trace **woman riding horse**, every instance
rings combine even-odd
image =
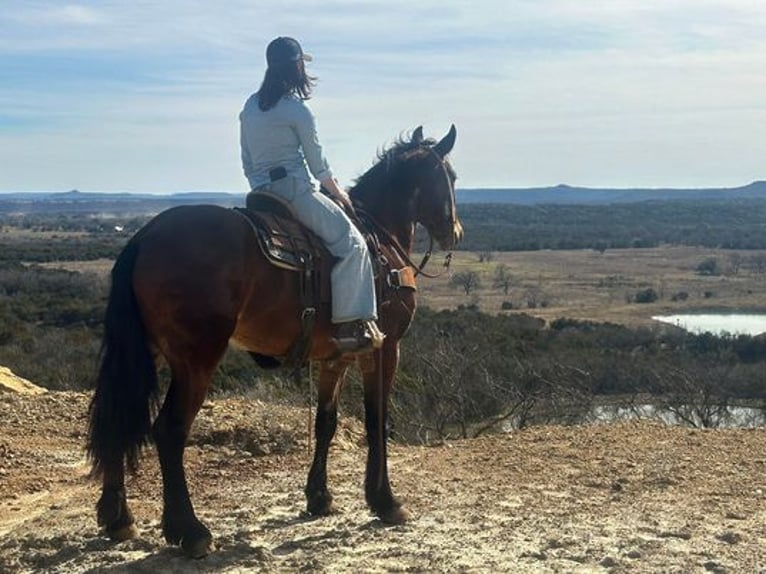
[[[337,204],[314,187],[307,169],[339,203],[351,206],[348,197],[335,180],[320,145],[313,115],[304,102],[310,96],[314,80],[306,74],[305,61],[312,61],[294,38],[278,37],[267,46],[266,56],[268,66],[260,89],[248,99],[240,115],[241,155],[244,172],[253,191],[275,194],[289,204],[295,217],[318,236],[337,260],[331,272],[332,321],[335,326],[334,338],[340,354],[361,353],[383,343],[375,322],[377,315],[372,265],[364,237]]]
[[[189,556],[204,556],[213,544],[209,529],[196,518],[189,496],[183,461],[184,448],[194,419],[206,396],[215,370],[231,341],[256,354],[283,358],[302,331],[299,274],[270,264],[258,246],[250,220],[236,211],[206,204],[175,207],[158,215],[134,235],[115,261],[104,323],[101,363],[91,404],[88,449],[94,476],[102,476],[102,493],[97,505],[98,522],[112,539],[121,540],[136,536],[133,516],[127,504],[124,472],[136,470],[141,448],[153,440],[157,448],[163,480],[162,534],[170,544],[180,544]],[[418,127],[410,140],[394,144],[356,183],[349,195],[377,240],[379,322],[386,335],[382,347],[374,352],[374,368],[363,370],[365,423],[368,447],[364,496],[370,508],[384,523],[402,523],[408,516],[390,489],[387,465],[388,402],[399,357],[399,343],[415,312],[414,264],[409,260],[418,221],[443,248],[453,247],[463,236],[454,203],[454,173],[445,156],[455,143],[455,127],[440,141],[424,139]],[[311,336],[310,358],[319,364],[314,456],[305,489],[308,513],[317,516],[333,512],[333,498],[327,486],[327,456],[336,428],[339,391],[349,362],[338,361],[330,320],[330,309],[320,306]],[[155,361],[163,358],[170,370],[170,380],[158,414],[160,391]]]

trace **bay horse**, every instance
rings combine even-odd
[[[95,392],[91,402],[87,450],[92,463],[92,476],[102,478],[102,492],[96,507],[98,523],[113,540],[124,540],[138,535],[126,500],[125,471],[136,471],[140,452],[151,440],[156,444],[163,482],[162,532],[167,543],[178,545],[191,557],[205,556],[212,547],[211,531],[196,517],[189,495],[183,464],[184,449],[193,421],[207,395],[213,373],[231,341],[260,357],[283,357],[301,332],[301,312],[298,273],[271,265],[260,250],[249,221],[237,211],[213,205],[178,206],[158,214],[132,237],[115,261],[105,316],[103,340]],[[362,373],[368,451],[364,492],[369,508],[385,523],[400,524],[409,517],[389,485],[386,447],[389,398],[398,361],[399,342],[411,322],[415,308],[414,279],[410,287],[397,285],[391,278],[414,267],[410,257],[417,222],[445,249],[451,248],[462,238],[463,230],[456,213],[454,189],[455,173],[446,157],[454,145],[456,134],[454,124],[442,140],[424,139],[421,126],[379,154],[376,163],[356,181],[348,196],[373,230],[378,246],[370,256],[388,266],[378,268],[379,326],[386,338]],[[319,311],[311,335],[310,359],[319,363],[314,456],[305,488],[308,514],[325,515],[333,511],[333,498],[327,486],[327,454],[336,429],[338,393],[350,361],[337,360],[327,305]],[[164,358],[171,377],[161,406],[156,362]]]

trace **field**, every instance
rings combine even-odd
[[[438,309],[454,308],[459,305],[476,305],[486,313],[500,313],[503,302],[510,302],[514,308],[509,312],[522,312],[549,320],[564,317],[583,320],[606,321],[632,326],[656,325],[651,316],[672,313],[709,311],[734,312],[766,312],[766,274],[750,269],[741,269],[734,275],[731,271],[731,260],[766,256],[764,251],[727,250],[683,246],[665,246],[656,248],[609,250],[602,253],[592,250],[552,250],[490,253],[489,261],[479,261],[483,254],[463,251],[454,252],[449,273],[437,279],[418,278],[419,304]],[[49,262],[43,266],[107,276],[112,263],[108,258],[89,261]],[[462,289],[451,284],[450,277],[470,270],[480,275],[482,286],[466,295]],[[493,286],[494,272],[499,265],[505,265],[510,275],[510,288],[507,296],[501,287]],[[660,298],[652,304],[639,304],[629,301],[638,291],[653,288]],[[701,275],[696,270],[703,261],[716,260],[723,271],[718,275]],[[431,273],[442,271],[442,253],[436,253],[425,270]],[[673,296],[682,292],[688,294],[688,298],[673,300]],[[420,262],[419,256],[413,256],[413,261]]]
[[[435,308],[445,308],[459,304],[475,304],[488,313],[500,312],[503,301],[511,302],[515,310],[549,320],[561,317],[594,321],[607,321],[628,325],[655,325],[650,316],[671,313],[711,310],[726,312],[766,310],[766,287],[761,273],[740,271],[737,275],[725,274],[714,276],[700,275],[696,270],[699,263],[712,258],[725,265],[732,256],[753,256],[753,252],[687,247],[666,246],[646,249],[627,249],[599,252],[591,250],[557,251],[531,251],[492,253],[489,262],[480,262],[480,253],[456,252],[451,267],[453,274],[468,271],[479,272],[483,286],[467,295],[460,289],[441,279],[420,279],[421,303]],[[500,287],[492,287],[493,274],[498,265],[506,265],[511,277],[509,294],[505,295]],[[638,292],[647,288],[655,289],[660,299],[651,304],[638,304],[629,300]],[[672,301],[673,295],[683,292],[689,294],[687,299]]]
[[[659,314],[713,310],[725,312],[748,311],[766,311],[766,286],[763,273],[742,269],[735,275],[725,271],[718,275],[702,275],[697,272],[698,264],[712,258],[725,269],[732,259],[759,256],[762,252],[726,250],[680,246],[664,246],[659,248],[608,250],[602,253],[592,250],[557,250],[492,253],[489,261],[480,262],[480,253],[456,252],[451,266],[452,274],[473,271],[480,275],[483,286],[467,295],[458,287],[450,286],[450,280],[424,278],[419,280],[421,303],[436,308],[448,308],[460,304],[475,304],[488,313],[500,312],[503,301],[510,301],[516,312],[523,312],[549,320],[564,317],[583,320],[606,321],[633,326],[657,324],[650,317]],[[500,287],[492,287],[494,272],[498,265],[506,265],[511,277],[509,294],[505,295]],[[657,292],[659,299],[650,305],[629,302],[637,292],[650,288]],[[673,301],[673,296],[683,292],[689,294],[687,299]],[[428,269],[433,272],[441,262],[434,258]]]

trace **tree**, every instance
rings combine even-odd
[[[762,254],[758,254],[748,258],[748,261],[753,270],[757,273],[761,274],[766,272],[766,255]]]
[[[640,291],[635,294],[634,298],[634,302],[643,304],[648,303],[652,303],[658,300],[659,296],[656,291],[652,288],[648,288]]]
[[[493,287],[498,288],[502,288],[505,295],[508,295],[512,281],[512,277],[508,266],[502,263],[497,265],[494,272]]]
[[[488,250],[483,250],[477,253],[477,254],[479,262],[482,263],[486,262],[487,263],[491,262],[493,258],[493,252]]]
[[[716,276],[720,275],[720,271],[718,263],[715,258],[708,258],[698,264],[696,268],[696,272],[700,275],[712,276]]]
[[[455,288],[462,288],[465,294],[466,295],[470,295],[471,291],[481,288],[481,279],[479,273],[472,271],[464,271],[453,274],[449,284]]]
[[[743,263],[743,257],[738,253],[732,253],[729,257],[729,262],[732,275],[738,275]]]

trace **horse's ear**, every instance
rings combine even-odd
[[[456,138],[456,128],[454,124],[452,124],[451,128],[446,136],[433,147],[434,151],[443,159],[452,149],[454,145]]]
[[[420,145],[423,139],[423,125],[419,126],[413,131],[411,140],[413,144],[418,145]]]

